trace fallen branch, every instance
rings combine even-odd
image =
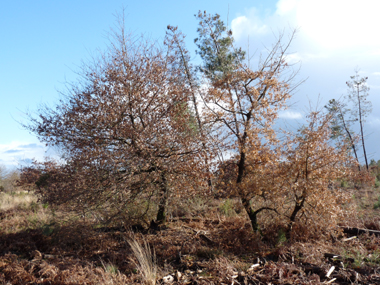
[[[380,231],[367,229],[363,229],[350,227],[340,227],[342,228],[344,233],[352,235],[358,235],[367,233],[377,235],[375,236],[380,236]]]
[[[189,222],[202,222],[212,224],[219,224],[220,222],[219,220],[213,219],[209,219],[188,217],[178,217],[174,218],[170,218],[169,221],[172,222],[178,221]]]

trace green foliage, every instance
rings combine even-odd
[[[39,204],[33,201],[30,205],[30,209],[35,213],[37,213],[37,212],[39,208]]]
[[[54,223],[49,223],[51,224],[46,224],[42,226],[42,231],[43,235],[48,236],[52,235],[56,228],[56,224]]]
[[[155,219],[156,212],[158,208],[158,204],[151,200],[137,200],[132,204],[128,205],[128,206],[125,212],[125,218],[128,220],[142,220],[149,221],[153,219]],[[106,221],[109,217],[108,218],[109,213],[106,211],[106,212],[99,213]]]
[[[343,188],[348,188],[348,186],[349,186],[347,181],[343,179],[341,181],[341,185],[339,185]]]
[[[373,208],[376,209],[380,208],[380,195],[378,198],[378,201],[375,202]]]
[[[342,140],[348,142],[357,162],[359,162],[357,154],[357,149],[355,136],[357,135],[353,132],[352,128],[352,124],[357,120],[349,115],[351,110],[349,110],[346,103],[340,102],[332,98],[325,107],[332,118],[330,127],[331,131],[331,138],[340,141]],[[358,166],[359,170],[360,172],[360,166]]]
[[[362,251],[358,249],[353,249],[355,250],[347,251],[343,251],[343,252],[342,256],[346,259],[351,258],[354,260],[352,264],[353,268],[359,268],[363,266],[373,266],[378,267],[378,266],[380,262],[380,251],[378,250],[374,250],[370,255],[369,252],[362,252]]]
[[[38,227],[38,226],[41,222],[38,216],[36,214],[28,217],[28,221],[32,226],[34,228]]]
[[[194,41],[198,48],[197,52],[201,57],[205,65],[199,69],[211,80],[216,80],[225,75],[234,71],[245,57],[245,52],[240,48],[234,49],[233,44],[234,40],[232,36],[232,31],[228,30],[228,32],[226,27],[218,14],[213,15],[207,15],[205,10],[203,14],[200,10],[196,17],[199,21],[199,27],[197,31],[199,35]],[[212,30],[210,33],[210,26]]]
[[[372,265],[379,265],[380,263],[380,252],[379,250],[375,250],[375,251],[371,253],[373,254],[368,255],[368,257],[364,259],[367,262]]]
[[[333,116],[333,118],[331,122],[331,138],[336,139],[342,136],[344,136],[345,132],[344,123],[345,115],[346,111],[341,109],[345,106],[343,104],[334,99],[331,99],[327,105],[325,107],[329,113]]]
[[[179,103],[176,105],[177,109],[177,112],[175,116],[174,120],[179,122],[183,121],[184,117],[188,118],[184,123],[182,127],[182,132],[183,130],[184,135],[196,136],[197,135],[199,131],[199,127],[197,123],[195,114],[194,113],[191,109],[188,104],[183,102],[184,103]]]
[[[108,263],[104,265],[104,267],[105,271],[111,274],[117,274],[118,272],[118,268],[117,266],[110,263]]]
[[[234,205],[232,200],[228,199],[227,198],[219,207],[219,211],[220,211],[222,215],[227,216],[234,216],[236,214],[234,210]]]
[[[286,234],[286,232],[282,229],[280,229],[278,233],[277,241],[277,245],[281,245],[287,241]]]
[[[380,182],[378,178],[376,176],[375,186],[374,184],[375,188],[379,188],[380,186]]]

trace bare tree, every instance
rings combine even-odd
[[[368,90],[369,92],[369,88],[367,85],[367,81],[368,77],[364,77],[360,78],[359,74],[359,70],[355,69],[355,75],[351,76],[351,80],[346,82],[346,83],[349,88],[347,96],[348,100],[352,102],[354,106],[352,110],[352,115],[355,119],[359,121],[360,129],[360,134],[362,145],[366,166],[367,172],[369,169],[367,155],[365,145],[364,134],[364,130],[363,125],[365,121],[365,117],[372,112],[372,104],[367,98],[369,95]]]
[[[17,169],[9,167],[3,166],[5,165],[0,165],[0,192],[4,191],[7,192],[12,192],[16,190],[16,183],[19,177],[19,172]]]

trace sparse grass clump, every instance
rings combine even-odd
[[[102,264],[105,271],[106,272],[111,274],[114,275],[118,274],[119,270],[118,272],[118,267],[115,265],[111,263],[107,263],[105,264],[102,260]]]
[[[155,251],[150,249],[149,245],[144,238],[142,246],[133,236],[128,242],[133,252],[136,259],[137,259],[136,266],[138,270],[141,274],[145,283],[153,285],[156,283],[157,275],[157,264]]]
[[[235,206],[232,200],[230,199],[226,199],[219,207],[219,212],[220,210],[221,214],[228,217],[236,215],[235,209],[234,211]]]
[[[286,233],[285,231],[281,229],[280,231],[279,229],[277,240],[277,245],[281,246],[282,245],[287,241]]]
[[[373,209],[377,209],[380,208],[380,197],[379,195],[378,199],[374,204]]]

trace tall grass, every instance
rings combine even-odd
[[[22,207],[23,208],[27,207],[34,202],[35,203],[37,202],[37,198],[34,194],[30,194],[26,192],[20,191],[21,192],[5,193],[0,193],[0,210],[7,210],[9,209]]]
[[[155,251],[150,249],[149,245],[144,238],[142,246],[133,236],[128,242],[131,247],[135,257],[137,259],[137,263],[135,262],[137,269],[141,273],[145,283],[153,285],[156,283],[157,275],[157,264]]]

